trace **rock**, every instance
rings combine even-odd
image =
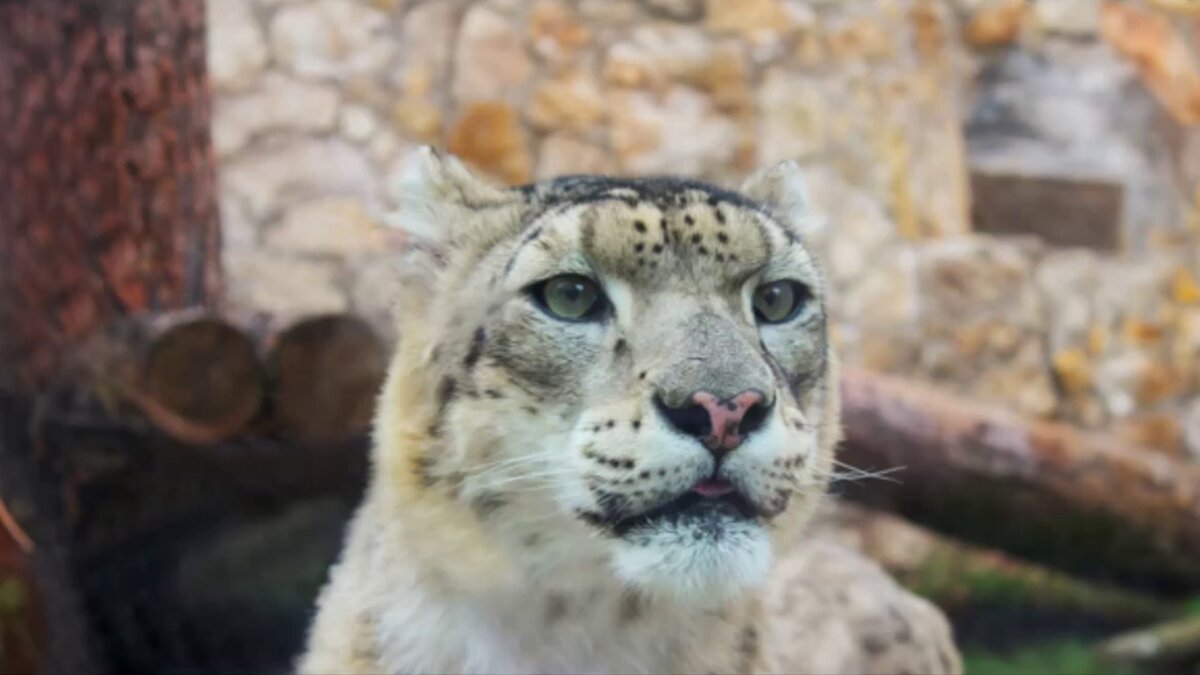
[[[268,312],[275,316],[294,317],[310,314],[345,311],[348,305],[347,300],[335,283],[336,268],[334,264],[281,256],[277,252],[259,251],[226,251],[223,256],[226,273],[230,281],[229,288],[230,301],[234,306],[248,310]]]
[[[717,42],[703,33],[687,26],[658,23],[638,27],[631,31],[626,39],[614,45],[608,52],[604,66],[604,80],[615,86],[644,88],[662,92],[675,84],[685,84],[703,91],[724,111],[748,113],[752,105],[750,79],[745,46],[742,41],[730,39]]]
[[[1082,349],[1068,348],[1059,351],[1054,354],[1052,365],[1058,381],[1063,390],[1068,394],[1073,395],[1084,394],[1091,390],[1093,382],[1092,364]]]
[[[964,38],[971,47],[983,48],[1007,45],[1016,41],[1032,9],[1027,0],[998,0],[979,9],[969,19],[964,29]]]
[[[895,56],[895,49],[890,31],[884,24],[885,18],[876,13],[868,15],[846,17],[826,27],[826,39],[829,54],[839,61],[857,61],[878,62]]]
[[[758,93],[759,131],[761,161],[768,163],[789,159],[804,159],[814,157],[823,149],[827,137],[826,132],[831,122],[828,107],[833,98],[829,89],[834,84],[822,84],[811,76],[794,73],[782,66],[768,70]]]
[[[1099,30],[1100,10],[1103,3],[1092,0],[1037,0],[1032,3],[1035,21],[1039,28],[1052,34],[1058,34],[1080,38],[1093,38]]]
[[[263,33],[246,0],[209,0],[206,6],[207,16],[207,66],[211,82],[216,91],[233,92],[247,90],[265,66],[268,55]]]
[[[1191,458],[1200,463],[1200,397],[1193,397],[1186,410],[1183,423],[1183,436],[1185,448]]]
[[[707,59],[684,75],[683,81],[707,93],[720,110],[735,113],[749,113],[752,106],[750,78],[748,65],[742,48],[736,43],[725,43],[714,48]]]
[[[228,192],[221,192],[218,205],[221,228],[222,246],[224,250],[239,249],[250,249],[259,245],[259,230],[256,222],[250,216],[246,207],[239,198]]]
[[[353,267],[350,297],[354,313],[365,318],[384,340],[388,345],[398,337],[398,328],[394,312],[396,299],[400,296],[399,288],[400,278],[396,258],[389,256],[381,256],[368,259]]]
[[[937,242],[921,248],[919,264],[923,305],[929,309],[929,320],[945,319],[939,325],[955,325],[984,318],[1003,317],[1009,322],[1022,326],[1036,326],[1040,321],[1040,306],[1036,292],[1029,281],[1033,272],[1033,263],[1017,242],[982,237],[970,237]]]
[[[1126,417],[1137,409],[1137,391],[1142,374],[1152,367],[1149,357],[1139,351],[1127,350],[1103,360],[1099,365],[1096,372],[1096,387],[1099,398],[1109,414],[1114,417]]]
[[[958,100],[959,80],[949,65],[957,60],[957,51],[935,35],[942,25],[937,12],[916,11],[928,3],[916,2],[905,12],[910,3],[855,3],[856,13],[831,19],[832,9],[822,9],[817,29],[803,29],[828,44],[832,57],[811,70],[783,64],[767,65],[757,96],[759,162],[790,158],[819,159],[884,201],[900,231],[910,237],[960,233],[967,230],[967,187],[964,176]],[[936,53],[925,54],[933,45],[943,45]]]
[[[1117,325],[1131,319],[1138,319],[1157,324],[1157,317],[1168,304],[1170,278],[1175,269],[1173,261],[1163,255],[1134,258],[1117,258],[1105,259],[1105,273],[1098,276],[1091,292],[1096,319],[1107,325]]]
[[[703,18],[705,10],[705,0],[641,0],[641,3],[651,14],[683,22],[692,22]]]
[[[875,264],[879,253],[890,243],[896,243],[895,225],[889,217],[881,200],[863,189],[852,186],[826,167],[815,166],[804,169],[811,200],[813,217],[802,225],[806,242],[815,250],[829,277],[837,287],[846,287],[879,271]],[[894,260],[904,260],[911,267],[911,251],[902,248],[894,252]],[[891,279],[892,275],[883,275]]]
[[[1101,269],[1101,258],[1088,250],[1070,249],[1051,252],[1039,262],[1034,281],[1042,302],[1046,324],[1045,329],[1049,349],[1054,353],[1087,345],[1089,353],[1097,354],[1104,346],[1097,344],[1096,319],[1090,299],[1097,285]]]
[[[603,27],[627,24],[638,17],[638,7],[634,0],[581,0],[577,8],[580,15],[588,24],[597,27]]]
[[[379,125],[376,115],[370,108],[362,105],[351,104],[343,107],[339,122],[339,130],[341,135],[353,141],[362,142],[374,135]]]
[[[266,244],[268,248],[286,252],[319,254],[346,257],[378,252],[384,250],[384,235],[381,224],[368,217],[361,202],[355,198],[329,197],[302,203],[287,210],[281,222],[266,235]]]
[[[1170,292],[1173,301],[1180,304],[1191,305],[1200,304],[1200,282],[1192,271],[1183,266],[1175,270],[1171,278]]]
[[[1005,173],[974,169],[970,177],[972,199],[971,220],[977,232],[1006,235],[1033,235],[1054,246],[1083,247],[1106,251],[1118,250],[1123,233],[1122,210],[1125,196],[1122,182],[1115,179],[1089,178],[1066,175],[1038,175],[1032,172]]]
[[[286,6],[278,11],[272,20],[270,33],[272,53],[276,61],[300,75],[344,79],[357,75],[379,73],[392,57],[394,40],[388,33],[388,18],[386,14],[363,3],[352,0],[315,0],[310,3]]]
[[[396,102],[392,109],[392,120],[395,128],[414,140],[428,142],[434,142],[440,135],[442,119],[441,109],[429,101],[417,98],[406,98]]]
[[[704,176],[712,176],[718,167],[727,167],[733,161],[740,141],[738,128],[731,120],[719,114],[711,100],[690,88],[675,86],[660,97],[643,92],[625,92],[613,97],[610,112],[612,118],[611,139],[621,170],[636,173],[661,173]]]
[[[251,154],[245,154],[223,164],[219,171],[220,189],[243,200],[251,217],[261,220],[283,208],[286,203],[296,199],[324,195],[352,196],[363,200],[369,205],[376,197],[378,179],[363,152],[343,140],[297,139],[280,143],[264,144]]]
[[[528,31],[534,50],[544,58],[557,61],[567,58],[589,43],[592,38],[590,30],[580,22],[571,9],[558,0],[537,0],[530,13]]]
[[[1033,270],[1032,256],[1015,242],[978,237],[933,241],[919,247],[917,264],[919,305],[917,314],[922,354],[915,371],[982,399],[1010,405],[1032,415],[1049,415],[1056,403],[1046,364],[1051,360],[1043,345],[1034,336],[1039,334],[1042,312],[1038,296],[1029,280]]]
[[[706,68],[713,56],[715,47],[711,38],[689,26],[660,23],[653,23],[633,28],[625,39],[615,44],[609,49],[604,67],[605,79],[614,85],[650,88],[661,91],[678,81],[693,82],[700,80],[699,73]]]
[[[381,129],[372,136],[368,142],[367,147],[368,153],[372,161],[379,167],[384,168],[389,166],[395,158],[402,154],[404,150],[413,148],[413,144],[401,141],[396,134],[386,129]]]
[[[605,103],[601,93],[593,80],[581,71],[574,71],[540,86],[535,92],[528,110],[529,119],[536,126],[543,129],[558,130],[583,130],[600,122],[605,114]]]
[[[776,40],[789,33],[794,27],[791,15],[778,0],[707,0],[704,26],[709,30],[718,33],[733,33],[758,43]]]
[[[1105,2],[1100,13],[1100,33],[1111,46],[1135,65],[1142,80],[1177,122],[1182,125],[1194,125],[1200,122],[1200,64],[1183,36],[1164,15],[1126,3]]]
[[[532,74],[532,66],[520,36],[506,18],[483,5],[474,5],[464,17],[458,39],[453,87],[454,95],[460,104],[491,100],[509,100],[525,84]]]
[[[516,111],[512,106],[503,103],[487,102],[468,105],[462,116],[450,131],[447,146],[451,152],[483,171],[509,184],[527,183],[532,173],[530,150]]]
[[[1198,383],[1200,383],[1200,308],[1189,308],[1180,311],[1176,321],[1176,350],[1180,357],[1178,361],[1197,365],[1196,373]]]
[[[1159,403],[1179,393],[1182,383],[1178,371],[1162,361],[1155,360],[1147,363],[1139,374],[1136,390],[1136,398],[1139,406],[1146,407]]]
[[[460,3],[450,2],[430,2],[417,5],[406,16],[399,40],[401,67],[394,74],[396,82],[404,87],[406,97],[424,97],[428,91],[413,91],[412,83],[414,79],[422,81],[425,89],[430,78],[441,80],[450,76],[449,67],[455,43],[455,37],[463,10]]]
[[[897,247],[874,266],[869,274],[862,275],[852,284],[846,286],[833,312],[846,323],[852,323],[866,334],[883,333],[891,336],[912,332],[917,318],[919,300],[914,252],[904,247]]]
[[[541,143],[537,164],[536,179],[543,180],[566,174],[588,173],[593,174],[611,174],[614,168],[608,153],[602,148],[562,134],[547,136]]]
[[[337,114],[338,98],[336,90],[325,85],[305,82],[277,73],[268,73],[262,79],[258,88],[242,95],[218,97],[214,104],[212,135],[214,146],[219,156],[229,156],[243,149],[249,141],[258,135],[273,131],[318,132],[332,129]]]

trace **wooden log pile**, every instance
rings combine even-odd
[[[347,315],[324,315],[305,318],[277,327],[266,317],[239,318],[203,310],[186,310],[159,315],[140,316],[117,323],[81,347],[57,382],[59,388],[71,392],[74,407],[98,406],[101,413],[112,418],[142,421],[177,441],[198,445],[211,444],[245,435],[267,435],[308,443],[333,443],[357,437],[367,431],[386,368],[388,350],[366,321]],[[69,416],[76,411],[56,411]]]

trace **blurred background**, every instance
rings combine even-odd
[[[0,667],[6,672],[285,672],[300,646],[314,598],[365,480],[366,425],[396,327],[388,309],[401,236],[384,226],[399,160],[418,144],[436,143],[510,185],[575,172],[690,175],[732,186],[758,165],[793,158],[806,166],[817,214],[806,234],[831,280],[834,341],[847,366],[845,463],[887,476],[841,483],[818,529],[862,550],[951,615],[971,673],[1200,672],[1200,2],[1167,0],[0,0]]]

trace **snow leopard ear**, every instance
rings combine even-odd
[[[807,184],[800,165],[792,160],[787,160],[771,166],[760,169],[746,179],[740,189],[743,194],[768,206],[775,212],[776,216],[784,220],[784,225],[804,232],[808,220],[811,216],[811,204]]]
[[[455,157],[428,146],[423,146],[411,153],[403,160],[395,182],[389,188],[397,196],[398,208],[388,216],[389,224],[409,234],[421,245],[441,250],[460,245],[484,229],[479,221],[488,213],[519,203],[521,199],[520,191],[506,189],[472,173]]]

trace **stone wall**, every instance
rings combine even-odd
[[[1200,276],[1194,240],[1174,236],[1188,231],[1193,194],[1179,187],[1200,181],[1187,107],[1146,68],[1144,24],[1101,15],[1107,4],[1083,0],[569,0],[209,0],[211,73],[216,96],[214,140],[219,156],[226,267],[234,304],[279,314],[350,310],[367,315],[385,332],[396,236],[379,224],[394,202],[389,187],[399,159],[418,143],[437,142],[503,182],[517,183],[568,172],[675,173],[731,183],[759,164],[793,157],[808,165],[822,219],[809,234],[834,282],[838,344],[849,361],[928,379],[1026,412],[1110,429],[1165,452],[1200,454]],[[1095,176],[1120,193],[1125,210],[1112,217],[1123,244],[1116,253],[1054,248],[1028,239],[969,235],[971,172],[997,170],[1074,183]],[[1158,69],[1186,81],[1190,70]],[[1166,29],[1179,33],[1179,18],[1169,17]]]

